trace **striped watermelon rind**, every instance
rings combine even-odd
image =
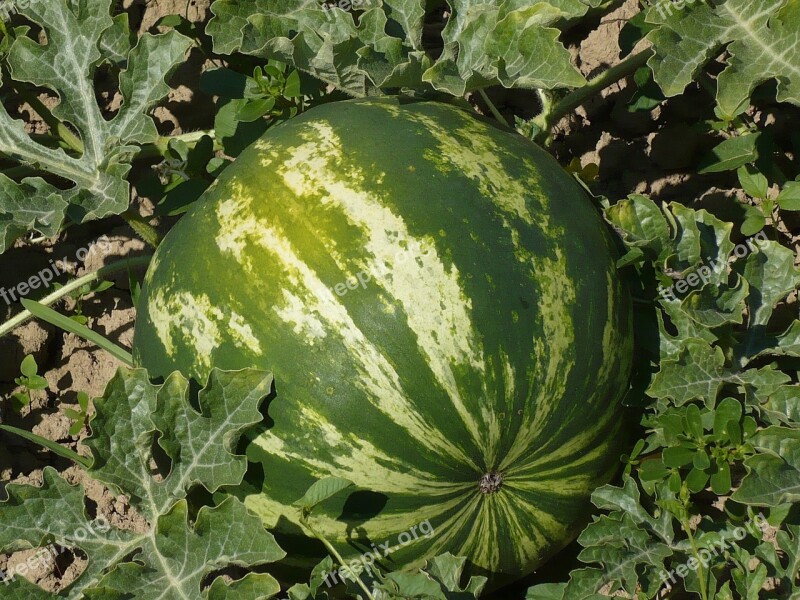
[[[148,272],[138,306],[133,356],[155,376],[175,370],[204,381],[213,365],[227,370],[253,366],[274,371],[277,396],[269,405],[269,426],[252,438],[247,456],[264,474],[237,491],[268,527],[284,533],[290,562],[304,566],[316,550],[304,536],[295,502],[316,479],[333,474],[354,481],[362,491],[333,499],[312,517],[315,527],[349,559],[388,541],[395,550],[382,561],[390,568],[418,566],[425,559],[447,551],[469,558],[470,572],[489,575],[496,584],[528,574],[571,540],[587,519],[591,490],[608,481],[617,467],[623,439],[621,396],[627,388],[632,356],[631,302],[615,271],[615,247],[604,223],[581,189],[548,154],[530,142],[450,105],[383,98],[325,104],[274,128],[239,157],[163,241]],[[425,521],[436,531],[402,546],[398,536]]]

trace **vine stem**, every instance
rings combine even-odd
[[[681,524],[686,534],[692,548],[693,553],[698,563],[698,578],[702,600],[708,600],[708,595],[706,587],[705,573],[703,568],[703,564],[700,558],[699,552],[693,535],[688,520],[682,520]]]
[[[486,104],[496,120],[505,126],[509,128],[509,124],[496,107],[493,102],[492,102],[483,88],[479,88],[478,91],[481,97]]]
[[[346,565],[344,559],[328,540],[314,529],[308,521],[307,517],[304,516],[301,520],[302,524],[318,539],[324,544],[326,548],[335,558],[341,566],[349,569]],[[375,598],[359,576],[351,572],[359,587],[366,593],[368,600],[375,600]]]
[[[584,86],[579,88],[568,94],[548,111],[544,111],[533,120],[543,132],[549,134],[552,127],[562,118],[570,113],[605,88],[633,74],[653,56],[653,50],[649,48],[630,56],[621,62],[593,78]]]
[[[89,273],[66,284],[59,289],[39,300],[40,304],[49,306],[81,287],[109,275],[132,268],[147,267],[153,255],[145,255],[121,260]],[[0,326],[0,337],[3,337],[32,318],[33,316],[28,310],[24,310]]]

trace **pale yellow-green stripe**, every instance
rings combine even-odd
[[[354,187],[351,182],[365,179],[356,167],[342,174],[346,164],[340,141],[329,125],[311,121],[308,142],[293,149],[289,158],[276,170],[287,186],[299,197],[322,194],[322,205],[332,204],[341,209],[350,223],[358,227],[366,238],[365,253],[373,258],[356,265],[402,306],[410,329],[416,334],[418,346],[437,380],[449,397],[476,444],[483,445],[483,428],[466,405],[453,374],[452,365],[464,365],[479,373],[485,372],[485,363],[480,345],[472,333],[475,329],[470,316],[471,302],[462,289],[456,267],[446,269],[431,240],[412,237],[402,217],[391,212],[374,194]],[[417,285],[422,280],[434,283],[433,287]]]

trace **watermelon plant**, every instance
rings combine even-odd
[[[551,0],[533,3],[479,0],[236,1],[113,3],[108,0],[7,0],[0,4],[0,293],[5,301],[0,344],[0,434],[9,452],[0,453],[0,579],[3,598],[361,598],[595,600],[599,598],[753,600],[800,597],[800,457],[798,443],[800,137],[800,4],[795,1]],[[75,248],[123,232],[106,261],[69,266]],[[82,297],[73,318],[49,308],[77,293]],[[59,281],[34,276],[51,266]]]

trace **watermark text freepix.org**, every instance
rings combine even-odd
[[[0,0],[0,19],[6,19],[15,14],[21,9],[27,8],[36,2],[42,0]]]
[[[662,571],[660,575],[662,582],[669,588],[678,582],[676,577],[683,579],[691,571],[697,570],[702,563],[703,568],[708,568],[712,557],[716,557],[720,553],[737,544],[728,542],[732,540],[721,535],[719,539],[714,541],[711,548],[700,548],[697,557],[692,556],[686,563],[681,564],[671,571]],[[737,542],[743,540],[749,532],[753,536],[758,532],[763,532],[768,525],[767,520],[761,512],[744,525],[733,530],[731,537]]]
[[[325,13],[327,20],[333,19],[332,8],[338,8],[346,12],[350,10],[361,10],[369,7],[369,0],[338,0],[332,3],[326,2],[322,4],[322,8]]]
[[[60,261],[49,260],[50,266],[40,271],[26,280],[9,289],[0,288],[0,296],[7,305],[20,301],[34,290],[41,288],[48,289],[56,277],[61,275],[68,262],[68,257],[64,256]],[[78,249],[75,256],[78,261],[82,263],[93,252],[97,250],[106,255],[111,247],[107,236],[103,235],[95,242],[86,247]],[[60,270],[56,263],[61,262]]]
[[[649,4],[655,7],[662,19],[666,19],[674,14],[675,11],[681,11],[688,6],[694,6],[692,5],[703,3],[705,0],[659,0],[656,2],[650,2]]]
[[[342,566],[337,570],[332,571],[327,574],[324,581],[328,588],[338,583],[348,580],[354,581],[363,570],[371,574],[376,560],[384,558],[393,552],[417,540],[422,536],[430,539],[436,532],[428,519],[397,535],[397,545],[392,546],[390,540],[380,544],[372,544],[372,550],[365,553],[359,557],[353,559],[347,564]]]
[[[5,572],[0,571],[0,579],[5,585],[9,585],[17,576],[24,576],[30,572],[50,568],[57,557],[72,547],[67,541],[61,540],[40,549],[26,560],[12,567]],[[109,530],[111,526],[107,519],[99,515],[95,520],[86,527],[82,527],[75,531],[71,538],[78,543],[89,538],[90,534],[103,533]]]
[[[354,276],[349,278],[344,282],[334,285],[334,292],[339,296],[343,296],[352,290],[356,289],[360,286],[365,290],[367,284],[372,280],[372,276],[369,272],[361,271]],[[425,253],[420,249],[413,250],[409,248],[405,250],[401,250],[396,253],[394,257],[394,265],[398,266]],[[377,265],[375,270],[377,275],[384,276],[391,272],[386,262],[382,262]]]
[[[659,295],[663,298],[670,301],[675,301],[678,299],[675,292],[679,294],[684,294],[698,286],[707,284],[710,280],[713,273],[727,262],[727,258],[721,257],[713,261],[709,256],[704,263],[694,271],[668,288],[661,285],[659,287]],[[738,258],[743,258],[749,253],[754,251],[760,242],[765,242],[768,238],[763,230],[751,238],[749,238],[743,243],[737,244],[733,250],[733,254]]]

